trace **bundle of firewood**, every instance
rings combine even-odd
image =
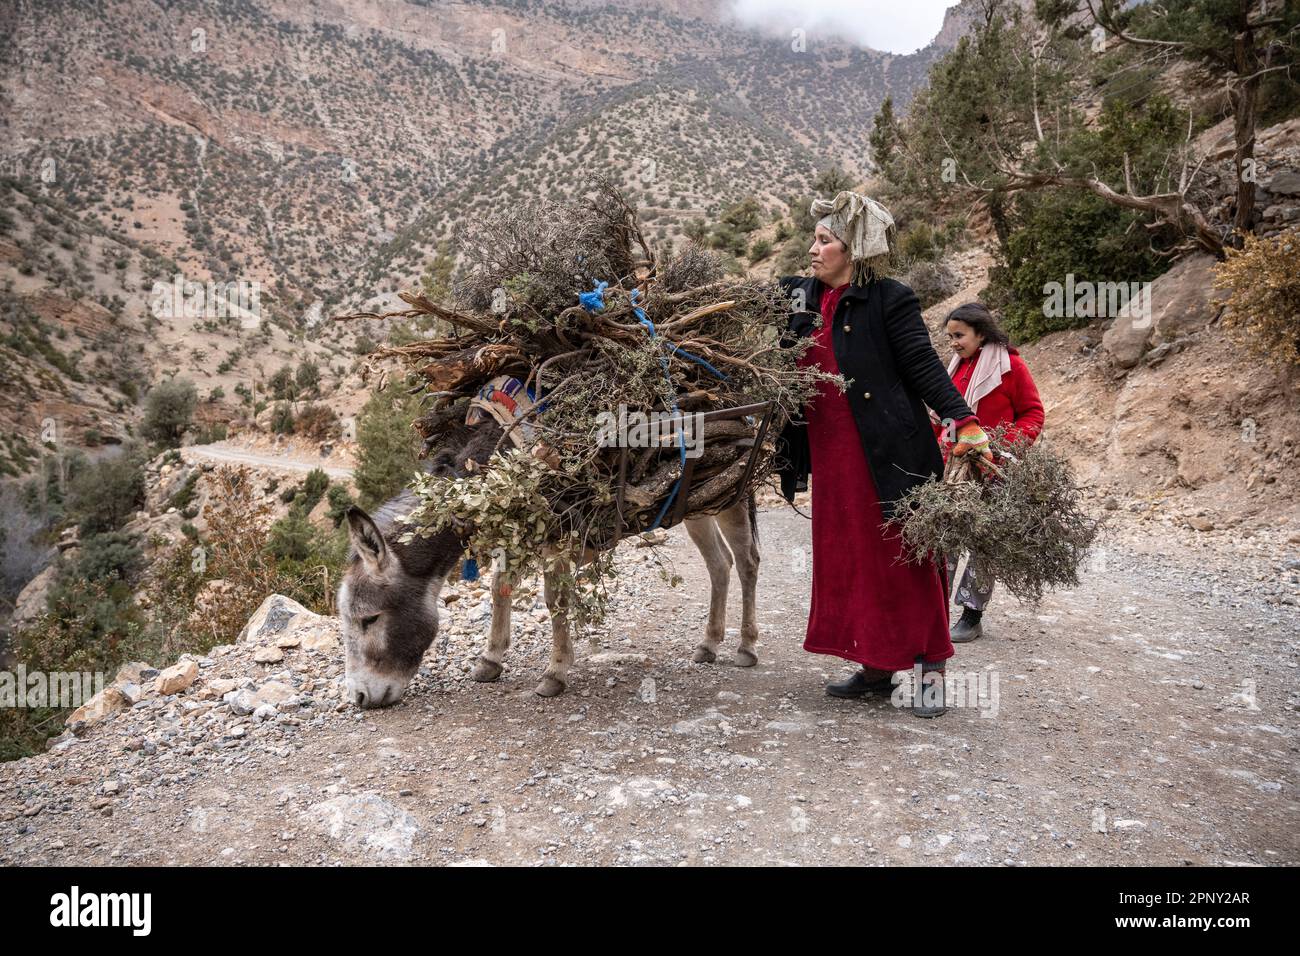
[[[444,334],[375,352],[371,363],[396,359],[416,380],[431,404],[415,424],[428,452],[462,440],[466,419],[494,417],[502,427],[490,468],[510,470],[516,483],[537,484],[531,501],[485,501],[465,484],[421,482],[421,493],[472,526],[542,525],[548,538],[575,536],[580,544],[601,548],[622,535],[720,509],[739,500],[770,473],[776,435],[785,418],[811,397],[824,373],[795,364],[806,343],[783,348],[781,337],[791,307],[774,283],[725,279],[719,258],[691,245],[659,262],[642,234],[635,212],[614,188],[599,182],[586,199],[569,203],[539,201],[478,221],[459,240],[463,270],[453,287],[455,303],[446,306],[414,292],[401,294],[408,309],[338,317],[374,319],[431,317]],[[518,461],[521,456],[542,464],[544,473]],[[431,501],[425,517],[442,521]]]
[[[996,463],[983,469],[974,466],[972,455],[950,459],[942,482],[927,482],[912,489],[900,499],[889,527],[901,536],[907,555],[918,562],[932,559],[933,555],[970,556],[971,563],[1023,601],[1037,603],[1048,589],[1078,587],[1080,571],[1100,530],[1100,522],[1088,513],[1070,465],[1043,440],[1029,445],[1023,437],[1014,438],[1003,425],[989,434]]]

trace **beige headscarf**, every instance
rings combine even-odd
[[[865,285],[874,275],[876,267],[882,264],[889,251],[889,240],[895,224],[888,210],[873,199],[851,191],[841,191],[831,200],[815,199],[810,208],[810,214],[820,218],[817,224],[824,226],[847,246],[853,265],[851,280],[854,284]]]

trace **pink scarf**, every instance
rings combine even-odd
[[[976,414],[979,401],[997,388],[1003,377],[1011,371],[1010,354],[1006,346],[999,344],[986,344],[982,348],[966,390],[964,397],[972,412]],[[948,366],[948,372],[951,378],[961,363],[961,358],[954,354]]]

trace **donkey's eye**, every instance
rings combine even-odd
[[[361,619],[361,624],[363,629],[367,628],[377,620],[380,615],[376,614]]]

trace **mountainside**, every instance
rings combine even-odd
[[[714,216],[726,204],[753,195],[772,211],[833,163],[859,176],[869,167],[866,142],[873,113],[887,94],[904,103],[921,83],[938,47],[902,57],[857,48],[813,32],[800,44],[734,22],[724,2],[370,2],[288,3],[275,0],[111,0],[8,4],[0,12],[0,160],[12,214],[0,222],[0,278],[8,427],[0,451],[12,473],[33,461],[41,421],[53,415],[59,434],[80,445],[87,432],[121,437],[138,418],[137,400],[161,377],[177,374],[195,379],[202,397],[219,387],[228,397],[222,420],[253,414],[265,379],[281,365],[311,359],[340,380],[361,336],[383,337],[381,328],[319,324],[324,316],[418,281],[440,239],[471,217],[528,194],[564,195],[591,172],[607,174],[634,192],[654,239],[677,239],[689,220]],[[207,310],[195,319],[151,314],[155,282],[237,283],[258,288],[257,336],[248,323]]]

